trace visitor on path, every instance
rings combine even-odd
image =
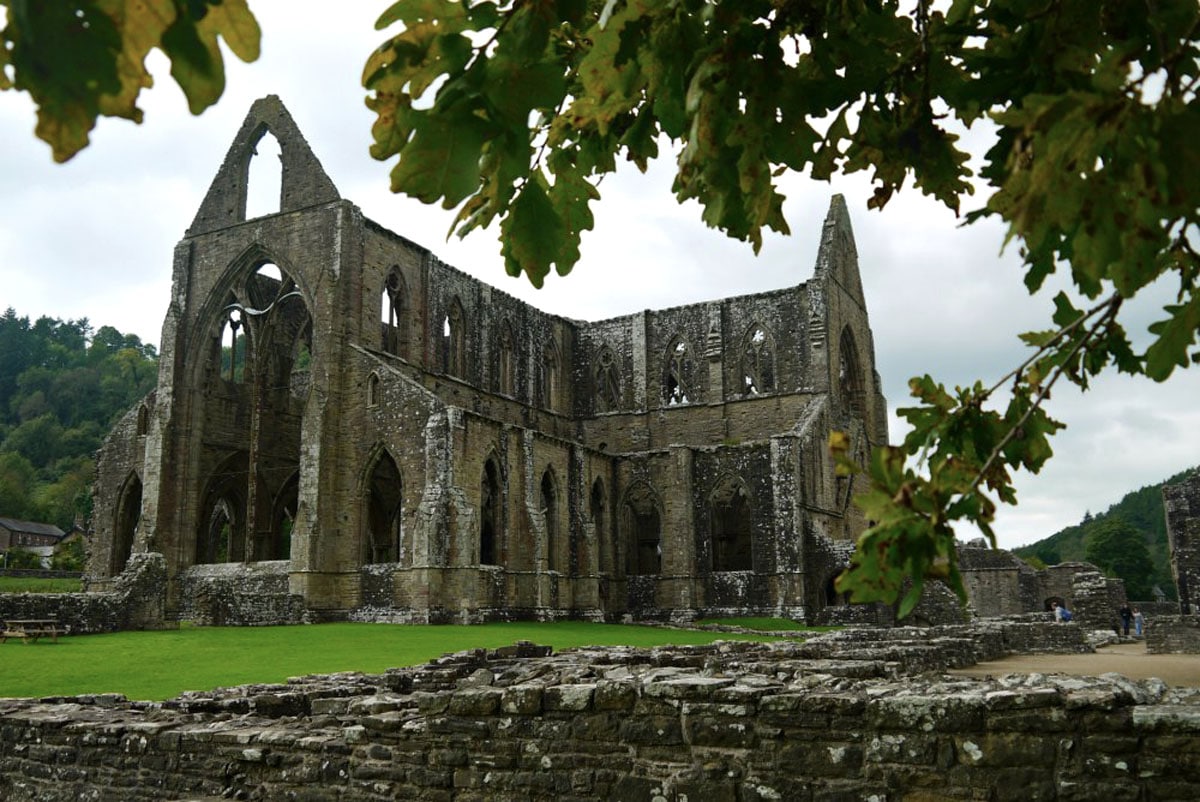
[[[1139,608],[1133,608],[1133,620],[1135,628],[1135,635],[1139,638],[1143,637],[1143,633],[1145,624],[1144,616]]]
[[[1129,632],[1132,619],[1132,612],[1128,604],[1129,603],[1124,603],[1119,610],[1119,615],[1122,623],[1123,633],[1125,637],[1129,637]]]

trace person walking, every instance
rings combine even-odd
[[[1124,603],[1119,610],[1119,615],[1121,620],[1124,636],[1128,638],[1132,619],[1132,613],[1128,603]]]
[[[1135,633],[1136,637],[1141,638],[1143,637],[1145,622],[1143,613],[1141,612],[1139,608],[1133,608],[1133,620],[1135,628]]]

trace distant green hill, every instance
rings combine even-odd
[[[1153,583],[1161,588],[1172,599],[1176,598],[1176,590],[1171,573],[1161,490],[1164,485],[1178,483],[1198,469],[1193,467],[1159,483],[1129,493],[1106,511],[1094,516],[1088,513],[1080,524],[1068,527],[1040,541],[1013,550],[1016,555],[1023,558],[1035,557],[1048,565],[1086,560],[1088,536],[1101,522],[1114,517],[1120,518],[1140,531],[1144,536],[1154,567]]]

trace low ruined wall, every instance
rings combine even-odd
[[[251,563],[222,563],[191,566],[180,575],[180,618],[203,626],[257,626],[291,624],[305,622],[303,597],[289,593],[288,560]]]
[[[1200,617],[1193,615],[1159,616],[1147,625],[1145,633],[1147,652],[1153,654],[1181,653],[1186,654],[1200,654]]]
[[[384,800],[686,800],[983,799],[1196,799],[1200,791],[1200,692],[1168,689],[1159,681],[1050,677],[983,680],[937,674],[905,675],[902,664],[933,663],[937,648],[903,660],[853,658],[861,634],[801,644],[726,644],[653,650],[597,649],[521,659],[518,649],[465,653],[379,675],[342,675],[184,696],[158,705],[100,696],[44,701],[0,699],[0,799],[22,802],[235,798],[380,802]],[[971,640],[927,632],[915,642],[933,646]],[[899,657],[903,637],[884,648]]]
[[[54,618],[72,634],[82,634],[144,629],[157,629],[164,626],[166,583],[166,563],[161,553],[132,554],[124,572],[116,578],[111,591],[92,593],[21,593],[0,594],[0,620]]]

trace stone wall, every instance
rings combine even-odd
[[[46,700],[0,700],[0,797],[13,802],[71,800],[144,800],[213,798],[374,801],[391,800],[707,800],[1192,799],[1200,797],[1200,693],[1168,689],[1162,682],[1034,676],[979,680],[939,673],[981,649],[1001,648],[1002,627],[988,632],[901,630],[879,633],[848,631],[801,644],[724,643],[708,647],[584,650],[534,658],[536,646],[464,653],[381,675],[342,675],[184,696],[162,703],[136,703],[108,695]],[[1009,622],[1030,631],[1062,632],[1072,627]]]
[[[181,603],[179,617],[202,626],[221,626],[225,625],[258,626],[301,623],[305,621],[303,599],[288,592],[288,561],[271,561],[248,564],[230,563],[196,565],[185,570],[180,578]]]
[[[1165,616],[1156,618],[1146,627],[1146,636],[1147,652],[1153,654],[1179,653],[1200,654],[1200,617],[1189,615]]]
[[[0,620],[47,618],[55,619],[72,634],[83,634],[144,629],[159,629],[165,626],[165,602],[167,582],[166,562],[160,553],[139,553],[131,556],[124,572],[113,581],[111,591],[79,593],[18,593],[0,594]]]
[[[1163,488],[1164,509],[1171,561],[1179,599],[1179,611],[1186,614],[1200,612],[1200,474],[1194,474],[1184,481]]]

